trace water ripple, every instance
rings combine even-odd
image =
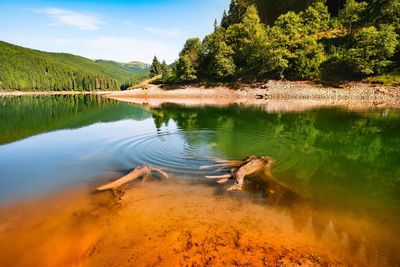
[[[273,168],[283,171],[305,162],[305,155],[286,134],[271,134],[254,131],[229,131],[225,129],[213,128],[215,129],[196,129],[184,130],[180,129],[171,131],[165,130],[162,131],[135,135],[115,140],[107,144],[105,148],[113,153],[119,162],[126,166],[132,167],[144,164],[149,164],[155,167],[162,168],[169,172],[191,174],[202,174],[208,172],[199,170],[200,166],[214,163],[214,159],[238,159],[246,157],[250,155],[268,155],[273,157],[278,160]]]

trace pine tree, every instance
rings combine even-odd
[[[248,0],[231,0],[229,10],[227,15],[225,12],[226,16],[224,20],[223,18],[224,24],[225,25],[220,25],[225,28],[226,28],[231,25],[238,23],[240,23],[247,10],[247,9],[251,4],[254,1]]]
[[[228,17],[229,25],[231,25],[235,23],[237,23],[238,19],[238,7],[237,0],[231,0],[230,6],[229,8]]]
[[[157,57],[155,56],[154,56],[151,67],[150,68],[150,78],[152,78],[156,76],[161,74],[161,65]]]
[[[215,32],[218,28],[218,24],[217,19],[215,19],[214,24],[214,30]]]
[[[171,75],[170,76],[170,71],[168,66],[165,60],[164,59],[161,65],[161,75],[162,75],[161,79],[164,83],[165,82],[169,79]]]
[[[224,29],[228,28],[229,24],[230,26],[229,19],[228,15],[225,9],[223,15],[221,22],[221,27],[226,28]]]

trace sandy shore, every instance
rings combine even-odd
[[[108,97],[116,100],[148,105],[155,108],[163,103],[172,103],[181,104],[189,106],[242,104],[247,105],[264,105],[269,111],[280,110],[290,110],[294,111],[325,106],[334,106],[343,107],[351,109],[361,109],[379,107],[383,108],[400,107],[400,87],[389,87],[369,84],[355,83],[349,84],[343,88],[324,87],[324,86],[309,82],[295,82],[271,81],[253,88],[247,87],[246,86],[240,89],[231,89],[224,87],[219,87],[209,88],[188,86],[184,88],[163,88],[160,86],[153,85],[146,89],[138,89],[120,92],[113,92],[105,95]]]

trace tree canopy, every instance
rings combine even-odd
[[[252,80],[274,78],[282,78],[296,80],[319,80],[323,81],[347,79],[358,79],[393,72],[400,67],[399,29],[400,19],[400,0],[369,0],[365,2],[353,0],[341,1],[336,13],[331,11],[327,2],[323,0],[306,1],[297,8],[289,8],[291,10],[276,17],[270,25],[263,23],[259,13],[260,3],[255,0],[232,0],[228,11],[224,11],[220,25],[215,23],[214,32],[208,35],[201,41],[197,38],[191,38],[185,44],[173,69],[168,78],[170,82],[184,83],[202,80],[209,81],[221,81]]]

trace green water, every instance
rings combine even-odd
[[[205,142],[212,146],[213,151],[230,159],[244,158],[249,155],[268,155],[277,160],[273,170],[274,176],[302,192],[307,197],[330,206],[358,212],[372,212],[380,215],[381,208],[385,209],[382,215],[392,215],[385,212],[389,209],[398,217],[400,210],[400,112],[396,110],[381,110],[361,112],[350,112],[338,109],[324,109],[307,111],[300,113],[266,113],[262,109],[234,106],[226,108],[183,108],[168,104],[162,109],[155,111],[153,115],[157,127],[172,121],[185,132],[186,140],[192,145]],[[190,134],[200,129],[213,131],[205,138]]]
[[[148,163],[172,173],[178,179],[190,179],[203,183],[207,170],[199,170],[200,166],[213,163],[213,158],[228,159],[240,159],[252,155],[267,155],[277,160],[272,169],[273,176],[295,190],[300,196],[299,200],[315,211],[325,211],[373,222],[392,234],[390,242],[397,243],[400,227],[400,110],[391,109],[354,112],[338,109],[319,109],[301,112],[279,112],[269,113],[260,108],[238,106],[189,108],[175,105],[164,105],[160,108],[144,108],[94,96],[32,96],[0,98],[0,172],[0,204],[28,197],[32,197],[84,183],[98,184],[105,179],[120,177],[138,165]],[[390,247],[391,251],[395,251],[397,247]]]

